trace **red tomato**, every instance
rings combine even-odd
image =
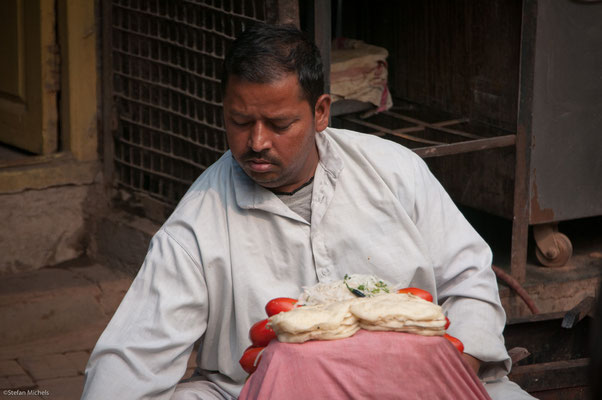
[[[463,353],[464,349],[463,343],[458,339],[446,333],[446,334],[442,335],[453,344],[460,353]]]
[[[432,296],[429,292],[419,288],[409,287],[410,288],[399,289],[397,293],[410,293],[430,302],[434,301]]]
[[[446,316],[445,318],[446,322],[445,329],[447,330],[450,325],[450,321]]]
[[[244,352],[239,362],[244,371],[248,373],[248,374],[252,374],[256,369],[259,362],[260,362],[262,353],[265,347],[259,347],[249,346]]]
[[[274,331],[266,326],[268,319],[264,319],[256,323],[251,327],[249,332],[249,336],[252,342],[253,346],[267,346],[270,341],[276,337],[276,335]]]
[[[270,317],[279,313],[289,311],[296,307],[297,300],[295,299],[285,297],[281,297],[270,300],[267,304],[265,308],[267,315]]]

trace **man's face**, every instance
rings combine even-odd
[[[315,141],[315,133],[324,130],[328,123],[330,100],[329,95],[322,95],[316,104],[314,115],[308,101],[303,98],[297,75],[289,74],[283,78],[267,84],[253,83],[234,76],[230,76],[225,92],[223,104],[227,139],[232,155],[248,176],[261,186],[277,191],[289,192],[307,182],[313,175],[319,159]]]

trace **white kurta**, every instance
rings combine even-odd
[[[373,274],[395,284],[420,287],[432,293],[452,322],[448,332],[464,342],[465,352],[486,362],[481,378],[492,379],[505,375],[511,364],[501,337],[505,320],[491,263],[491,250],[465,219],[419,157],[403,146],[369,135],[330,128],[316,135],[320,159],[314,178],[311,225],[294,213],[271,192],[250,180],[228,152],[197,179],[168,220],[153,238],[144,264],[112,320],[96,345],[87,368],[84,399],[131,398],[169,398],[186,368],[186,362],[195,341],[202,337],[197,363],[207,377],[233,396],[238,395],[246,375],[237,362],[249,343],[248,330],[253,323],[266,317],[263,306],[274,297],[297,297],[304,286],[340,279],[346,274]]]

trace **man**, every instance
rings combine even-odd
[[[340,279],[347,273],[371,274],[403,286],[415,286],[430,291],[442,305],[453,324],[448,331],[465,343],[465,360],[486,380],[490,394],[508,387],[518,398],[525,393],[503,378],[511,365],[501,337],[506,317],[500,303],[489,248],[465,220],[420,158],[397,144],[368,135],[328,128],[330,97],[323,93],[323,71],[318,49],[295,28],[258,25],[247,30],[233,44],[224,63],[223,87],[224,121],[230,150],[197,179],[165,224],[152,239],[144,264],[91,356],[87,370],[83,399],[152,398],[207,399],[236,398],[247,376],[237,363],[248,343],[248,329],[255,321],[265,318],[263,308],[272,297],[297,297],[304,286]],[[200,374],[190,382],[175,386],[183,373],[194,342],[202,339],[197,360]]]

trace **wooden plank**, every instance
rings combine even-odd
[[[589,387],[585,386],[581,386],[579,387],[575,387],[550,390],[529,393],[534,397],[539,400],[564,400],[568,399],[573,400],[591,400],[592,398],[589,391]]]
[[[518,317],[510,319],[507,321],[506,325],[514,325],[528,323],[553,320],[558,320],[558,325],[565,315],[565,312],[561,311],[559,312],[538,314],[534,315],[530,315],[522,317]]]
[[[594,296],[588,296],[582,300],[579,304],[566,313],[562,321],[561,327],[565,328],[570,329],[587,315],[592,315],[596,305]]]
[[[587,385],[589,361],[589,357],[572,360],[565,360],[552,362],[527,365],[514,367],[509,375],[510,379],[521,386],[525,390],[529,392],[567,388],[583,386]]]
[[[114,134],[118,127],[118,121],[117,112],[113,98],[113,79],[112,34],[112,1],[102,1],[100,5],[100,10],[101,20],[99,26],[102,26],[101,37],[101,89],[101,110],[102,116],[100,126],[100,130],[102,138],[103,180],[104,187],[107,191],[112,187],[115,180],[115,164],[114,159],[115,153]]]
[[[69,149],[77,160],[88,161],[97,159],[97,70],[96,55],[97,51],[96,34],[95,3],[76,0],[59,0],[58,6],[61,61],[61,141],[64,148]]]

